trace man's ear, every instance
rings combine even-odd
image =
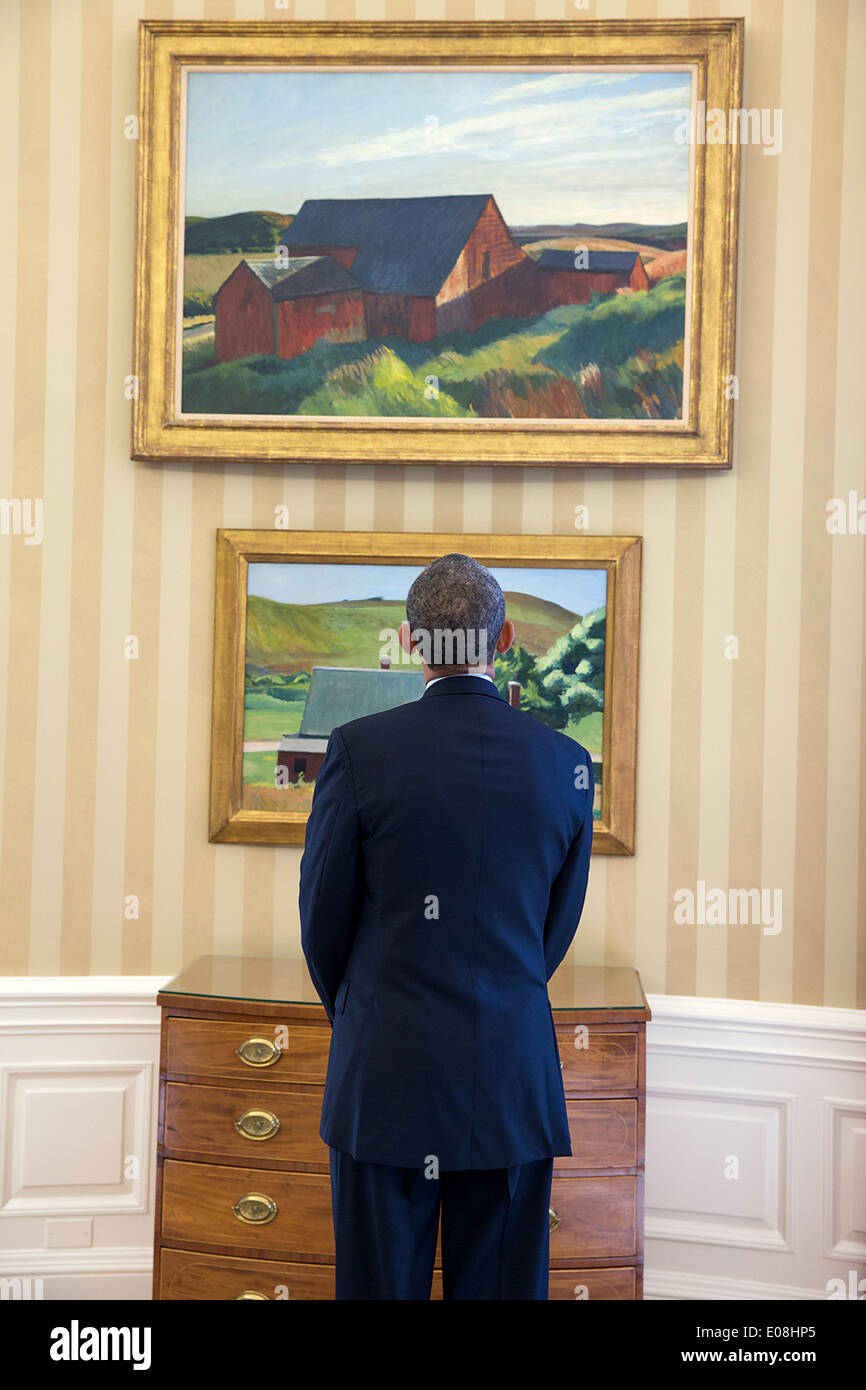
[[[410,628],[407,620],[400,623],[399,634],[399,639],[402,649],[409,655],[411,655],[412,647]]]
[[[503,623],[495,650],[502,654],[508,651],[513,642],[515,634],[515,628],[512,620],[506,619]]]

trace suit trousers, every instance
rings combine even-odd
[[[502,1169],[454,1170],[427,1177],[427,1170],[356,1161],[349,1153],[329,1148],[335,1251],[336,1299],[429,1300],[441,1209],[443,1298],[447,1300],[548,1299],[549,1255],[549,1210],[554,1156]]]

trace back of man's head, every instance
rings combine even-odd
[[[472,668],[484,669],[493,661],[495,648],[505,617],[505,601],[501,587],[491,572],[471,556],[452,552],[431,562],[414,581],[407,596],[407,617],[411,633],[427,666],[436,674],[445,674]]]

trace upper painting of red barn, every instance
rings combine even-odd
[[[371,74],[198,74],[190,78],[184,223],[182,403],[184,412],[282,416],[452,416],[676,421],[682,418],[688,378],[685,308],[689,267],[689,147],[677,136],[691,99],[688,73],[557,73]],[[252,203],[287,211],[248,211]]]

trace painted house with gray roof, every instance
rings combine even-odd
[[[305,783],[314,781],[322,764],[330,735],[334,728],[350,720],[389,709],[421,697],[424,691],[424,676],[421,670],[392,669],[385,665],[380,668],[365,668],[314,666],[311,673],[311,681],[298,734],[283,736],[277,754],[277,785],[297,783],[302,773]]]

